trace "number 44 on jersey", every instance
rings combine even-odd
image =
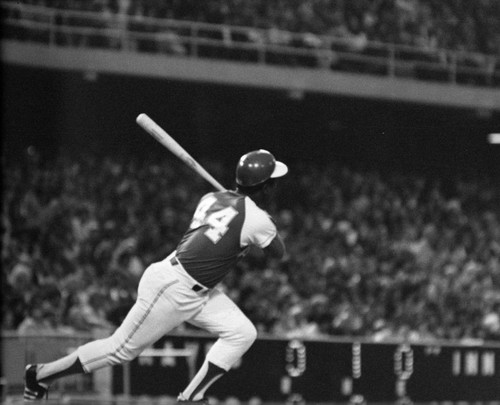
[[[237,210],[230,206],[217,211],[209,212],[210,209],[217,200],[215,196],[209,196],[200,202],[193,216],[193,219],[190,226],[191,229],[197,228],[203,225],[208,225],[208,229],[204,234],[215,244],[221,239],[228,230],[231,222],[238,213]]]

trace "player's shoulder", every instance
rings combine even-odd
[[[248,208],[249,207],[254,210],[265,211],[257,205],[249,196],[241,196],[244,198],[245,204]]]
[[[263,209],[256,204],[250,197],[246,196],[244,196],[245,207],[246,215],[248,218],[256,220],[256,219],[260,219],[266,221],[271,221],[272,223],[272,219],[268,212]]]
[[[215,195],[217,193],[213,192],[209,192],[205,194],[201,197],[201,200],[208,198]]]
[[[228,200],[226,201],[233,200],[242,200],[246,197],[244,195],[240,194],[235,191],[230,190],[226,190],[224,191],[217,191],[206,194],[206,196],[212,196],[212,198],[216,198],[219,200]]]
[[[255,245],[261,248],[266,248],[276,235],[277,233],[277,229],[275,224],[270,215],[263,209],[258,206],[250,197],[246,196],[244,200],[245,204],[245,216],[242,229],[242,245],[245,246],[249,244]]]
[[[243,205],[244,196],[233,191],[228,190],[226,191],[215,191],[207,193],[200,198],[199,204],[209,204],[207,203],[216,204],[219,206],[223,206],[230,205],[235,207]]]

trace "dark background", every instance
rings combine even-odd
[[[497,383],[500,371],[496,367],[493,373],[483,374],[483,360],[485,355],[498,359],[500,347],[452,345],[402,345],[394,343],[360,343],[360,376],[354,377],[353,372],[353,343],[324,341],[304,341],[305,353],[305,369],[302,375],[291,378],[290,393],[284,393],[281,389],[282,378],[287,376],[287,365],[298,364],[296,355],[288,359],[287,352],[288,340],[258,339],[243,357],[240,365],[214,384],[212,391],[217,398],[236,396],[246,400],[257,395],[265,401],[276,402],[284,401],[291,393],[300,394],[306,401],[320,403],[347,402],[351,395],[361,395],[369,402],[394,402],[405,396],[416,402],[447,401],[494,401],[500,394],[500,387]],[[130,389],[132,395],[176,395],[189,380],[186,358],[177,358],[174,366],[164,366],[157,357],[148,365],[141,365],[137,358],[130,363]],[[406,393],[397,391],[398,375],[395,354],[404,348],[412,354],[403,357],[402,369],[407,373]],[[186,338],[178,336],[166,336],[154,344],[155,348],[163,348],[167,341],[180,350],[186,348]],[[192,337],[188,341],[198,347],[197,366],[203,361],[207,342],[214,338]],[[123,375],[121,366],[114,366],[113,371],[113,394],[123,393]],[[473,356],[477,361],[477,372],[469,373],[465,371],[468,356]],[[352,381],[352,392],[344,392],[341,384],[346,378]],[[453,358],[460,358],[460,371],[454,371]],[[168,381],[168,385],[157,384],[156,381]],[[158,380],[151,380],[150,375],[158,376]],[[248,383],[248,375],[252,376],[252,384]]]
[[[275,90],[180,82],[139,77],[100,74],[91,78],[80,72],[50,71],[17,66],[4,66],[2,89],[2,125],[4,158],[15,158],[33,144],[44,157],[50,158],[62,148],[69,153],[79,153],[83,150],[104,154],[130,153],[143,156],[168,153],[135,123],[136,116],[144,111],[154,119],[196,158],[206,158],[234,162],[237,157],[251,149],[266,148],[280,158],[292,162],[297,160],[324,163],[335,161],[353,166],[374,167],[380,170],[393,169],[443,175],[450,173],[500,174],[500,146],[488,145],[487,136],[489,132],[500,132],[500,113],[417,105],[401,102],[384,102],[306,93],[301,95]]]

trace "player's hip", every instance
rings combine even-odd
[[[138,291],[138,298],[144,300],[148,301],[152,299],[168,299],[177,311],[195,311],[202,307],[206,302],[208,298],[207,290],[201,291],[192,288],[196,285],[196,281],[191,278],[183,269],[173,265],[169,260],[165,260],[150,265],[145,271],[139,284]],[[159,291],[163,292],[159,295]]]

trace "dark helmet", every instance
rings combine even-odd
[[[236,183],[241,186],[246,187],[252,187],[260,184],[271,178],[275,178],[283,176],[288,172],[288,168],[284,163],[277,161],[271,153],[265,150],[262,149],[250,152],[242,156],[239,161],[236,170]]]

